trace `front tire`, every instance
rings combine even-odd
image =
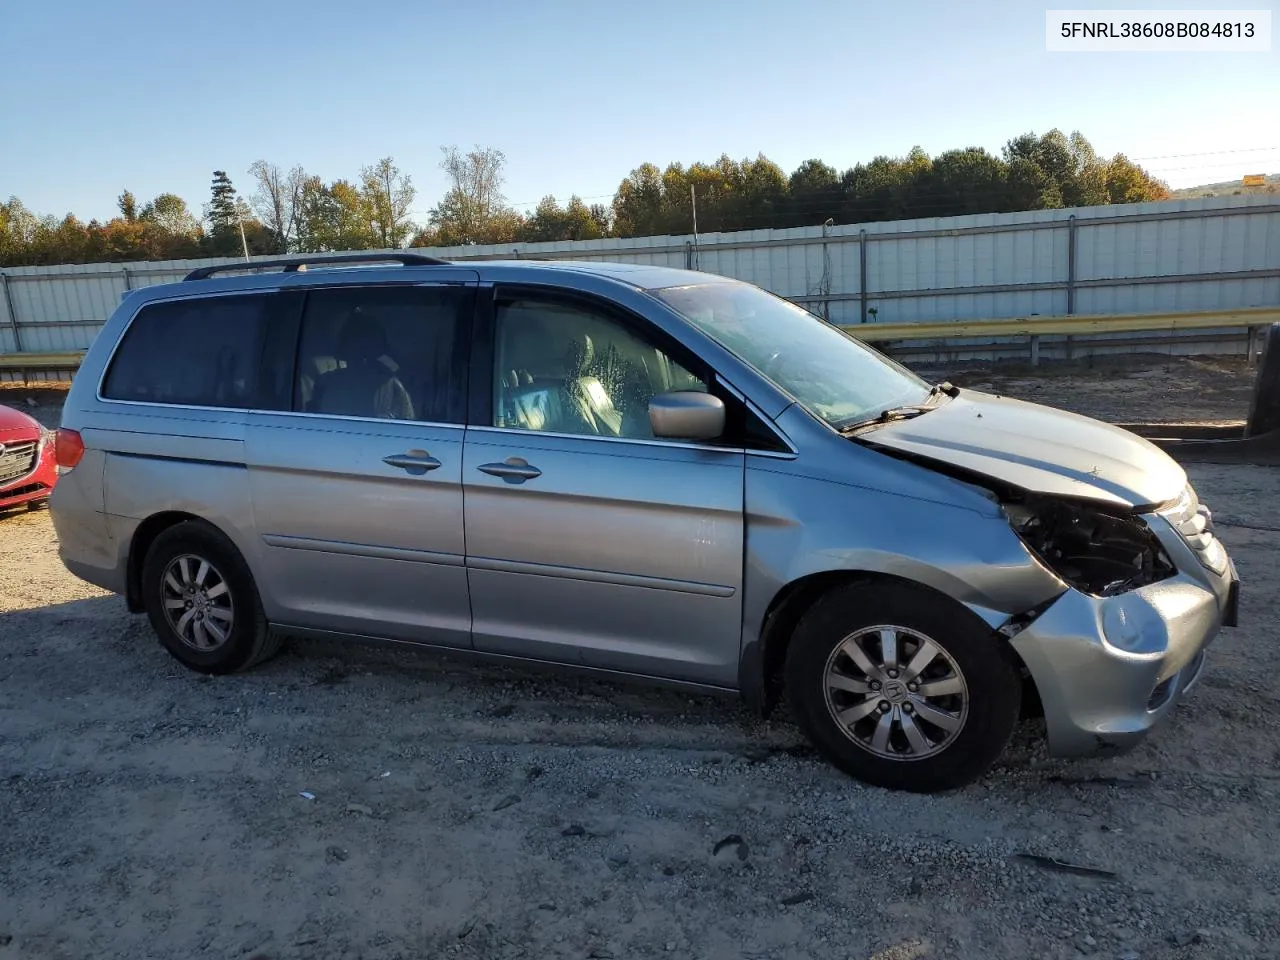
[[[1021,685],[1017,669],[992,632],[977,616],[945,597],[913,584],[880,582],[845,585],[824,595],[800,619],[788,649],[785,668],[786,695],[799,725],[818,749],[837,767],[859,780],[881,787],[931,793],[963,786],[982,776],[1004,751],[1020,713]]]
[[[273,655],[280,644],[267,623],[253,578],[241,554],[224,534],[203,522],[187,521],[166,529],[156,538],[146,556],[141,576],[141,590],[147,614],[161,643],[173,657],[194,671],[211,674],[224,674],[248,669]]]

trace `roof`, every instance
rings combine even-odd
[[[529,270],[560,272],[568,271],[609,278],[642,289],[652,289],[728,280],[728,278],[701,272],[662,266],[605,261],[555,260],[551,261],[509,260],[490,260],[486,261],[455,261],[456,265],[476,268],[483,277],[497,279],[505,272],[518,269],[522,273]]]
[[[559,282],[569,287],[605,292],[600,285],[615,284],[642,291],[695,284],[738,282],[719,275],[661,266],[605,261],[517,260],[434,261],[406,256],[403,263],[388,263],[399,256],[382,259],[374,253],[365,261],[357,255],[339,255],[326,264],[324,258],[292,257],[282,260],[241,264],[230,262],[208,276],[204,270],[193,271],[186,280],[142,287],[126,292],[122,300],[137,298],[140,302],[188,296],[296,287],[353,280],[372,284],[443,279],[515,283]],[[308,263],[309,269],[271,269],[237,274],[236,269],[280,266],[283,262],[292,265]]]

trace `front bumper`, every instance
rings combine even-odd
[[[1100,598],[1069,590],[1010,642],[1030,673],[1043,706],[1050,754],[1061,758],[1125,752],[1138,744],[1174,708],[1180,697],[1198,681],[1205,664],[1205,652],[1223,626],[1235,626],[1239,581],[1229,557],[1221,575],[1205,567],[1174,528],[1155,517],[1151,524],[1180,571],[1175,577],[1117,596]],[[1128,653],[1107,639],[1121,628],[1140,631],[1142,653]]]
[[[41,440],[33,468],[23,476],[7,481],[0,486],[0,511],[6,511],[23,505],[40,502],[48,499],[58,479],[53,443]]]

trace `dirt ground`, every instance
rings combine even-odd
[[[251,674],[209,680],[178,667],[120,601],[74,579],[61,568],[47,514],[22,512],[0,520],[0,958],[110,958],[794,958],[1211,958],[1280,957],[1280,698],[1262,670],[1275,646],[1279,473],[1261,467],[1191,466],[1192,479],[1211,506],[1243,579],[1242,626],[1220,636],[1203,682],[1144,746],[1121,759],[1049,762],[1028,723],[999,768],[977,786],[945,796],[904,796],[858,785],[815,758],[787,717],[754,721],[734,701],[462,663],[417,652],[299,642]],[[1131,371],[955,374],[952,379],[1123,419],[1243,419],[1248,375],[1199,360],[1166,377]],[[1021,855],[1055,857],[1102,873],[1086,875],[1049,869]],[[37,395],[37,414],[56,424],[57,396]]]
[[[1037,368],[1024,363],[976,364],[920,372],[949,378],[957,385],[1052,405],[1111,422],[1242,424],[1248,416],[1257,368],[1246,366],[1244,357],[1168,357],[1149,355],[1132,357],[1098,358],[1049,363]]]

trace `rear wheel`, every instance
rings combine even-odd
[[[176,659],[195,671],[215,674],[229,673],[249,668],[275,654],[279,643],[268,627],[252,575],[238,550],[224,534],[205,524],[191,521],[178,524],[162,532],[151,545],[142,569],[142,594],[149,619],[162,644]]]
[[[943,596],[909,584],[864,583],[839,588],[823,596],[799,621],[788,650],[785,679],[788,699],[798,722],[820,751],[841,769],[860,780],[883,787],[926,792],[957,788],[985,774],[1007,745],[1019,714],[1021,686],[1017,670],[982,620]]]

